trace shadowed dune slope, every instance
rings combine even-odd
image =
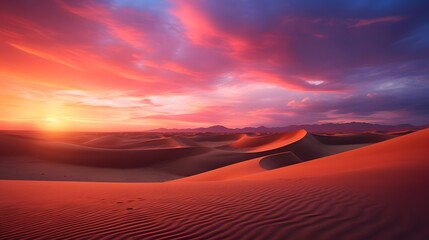
[[[390,134],[372,133],[360,133],[358,134],[354,133],[352,134],[343,134],[329,135],[313,134],[313,135],[316,139],[322,143],[326,144],[335,145],[355,144],[374,143],[381,142],[387,140],[395,138],[396,136]]]
[[[103,167],[118,168],[132,168],[148,166],[155,163],[159,163],[163,161],[169,161],[201,154],[211,150],[203,147],[188,147],[160,149],[137,150],[123,149],[106,149],[81,146],[67,143],[47,141],[23,139],[18,137],[5,135],[0,135],[0,156],[28,156],[40,159],[56,162],[60,162],[78,165]]]
[[[188,145],[176,140],[176,139],[170,137],[166,138],[154,139],[142,141],[136,141],[123,143],[119,144],[109,145],[98,145],[90,143],[89,142],[84,144],[86,146],[94,147],[98,148],[117,149],[163,149],[172,148],[189,147],[196,146],[198,145],[192,143]]]
[[[275,154],[262,158],[259,162],[259,165],[264,169],[268,170],[272,170],[278,168],[287,166],[303,162],[300,158],[299,158],[292,152],[287,152],[283,153]]]
[[[98,147],[109,146],[114,146],[122,143],[123,139],[120,137],[116,135],[112,134],[113,135],[106,135],[95,138],[90,140],[85,143],[85,145]]]
[[[346,239],[429,239],[429,194],[427,189],[429,166],[427,143],[429,130],[424,130],[370,146],[311,161],[254,174],[228,181],[198,182],[172,182],[152,184],[145,183],[133,184],[18,181],[0,181],[0,210],[2,217],[0,224],[0,239],[133,239]],[[252,160],[241,164],[260,163]]]
[[[243,137],[246,134],[236,134],[232,133],[228,134],[206,133],[208,134],[202,134],[196,135],[192,137],[193,140],[199,142],[206,142],[204,141],[211,142],[216,142],[231,141],[235,141]]]

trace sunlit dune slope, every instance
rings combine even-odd
[[[277,168],[299,163],[304,162],[296,156],[293,152],[288,151],[288,152],[279,153],[253,159],[241,162],[216,169],[192,176],[175,180],[177,182],[209,181],[215,181],[232,179],[252,174],[259,173]]]
[[[271,134],[263,136],[254,136],[244,135],[239,139],[228,145],[229,147],[234,148],[243,149],[249,152],[261,152],[276,149],[296,142],[302,139],[308,133],[304,130],[301,130],[293,132],[287,133]]]
[[[332,175],[371,172],[392,170],[396,169],[399,172],[408,173],[401,170],[409,168],[418,169],[420,166],[425,167],[429,167],[428,163],[429,150],[427,143],[429,139],[429,129],[425,129],[414,133],[365,147],[322,158],[292,166],[275,170],[266,173],[247,177],[251,179],[278,178],[294,178],[299,177],[301,178],[327,176]]]

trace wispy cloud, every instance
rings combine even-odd
[[[70,63],[55,56],[45,52],[28,47],[13,43],[9,43],[9,45],[19,50],[32,55],[51,61],[55,62],[74,69],[77,70],[82,70],[82,69]]]
[[[358,19],[354,25],[353,23],[353,27],[360,27],[374,24],[381,23],[392,23],[401,21],[407,18],[400,16],[389,16],[387,17],[378,18],[366,19]]]

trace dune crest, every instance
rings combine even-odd
[[[296,142],[302,139],[308,133],[304,130],[298,130],[298,131],[287,133],[270,134],[261,136],[255,136],[243,135],[238,139],[225,147],[225,148],[236,149],[243,149],[247,152],[262,152],[271,150],[279,148]]]

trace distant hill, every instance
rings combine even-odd
[[[387,125],[375,124],[360,122],[352,122],[348,123],[335,123],[315,124],[295,125],[291,125],[283,127],[266,127],[262,126],[258,127],[232,128],[228,128],[224,126],[218,125],[202,128],[171,129],[163,128],[150,130],[147,132],[178,132],[201,133],[210,133],[208,132],[219,133],[267,133],[286,132],[295,131],[301,129],[305,129],[310,132],[317,133],[335,133],[370,132],[377,131],[381,132],[404,131],[415,131],[426,127],[420,126],[416,126],[408,124],[392,125]]]

